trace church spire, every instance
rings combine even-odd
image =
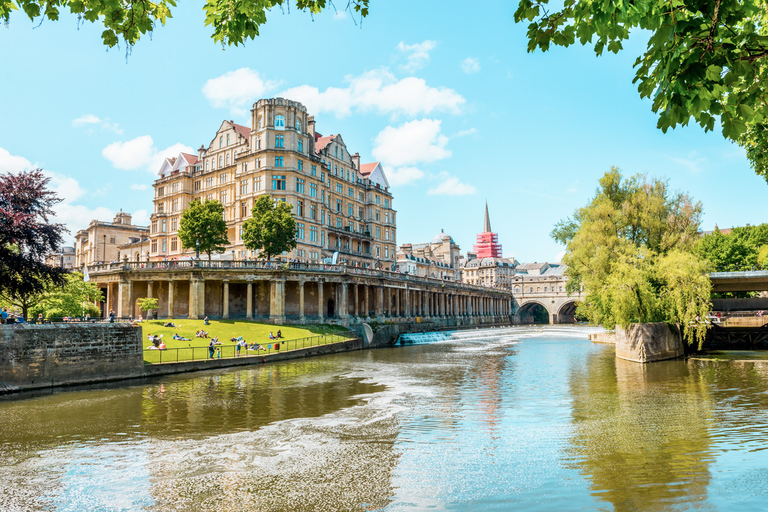
[[[492,232],[489,218],[488,205],[486,200],[485,215],[483,233],[488,233]]]

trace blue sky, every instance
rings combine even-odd
[[[304,102],[323,134],[340,133],[351,151],[360,153],[363,162],[381,160],[393,186],[398,217],[398,243],[428,241],[443,228],[467,252],[482,227],[485,200],[505,254],[523,261],[554,261],[563,249],[548,237],[554,224],[590,200],[600,176],[614,164],[627,174],[642,173],[669,179],[672,189],[687,191],[704,205],[703,229],[762,223],[768,212],[765,181],[753,174],[741,148],[694,126],[661,134],[648,100],[640,100],[632,81],[634,60],[645,47],[645,35],[639,31],[621,54],[596,57],[590,47],[557,48],[546,53],[526,53],[525,26],[513,22],[514,2],[483,2],[481,8],[469,9],[459,2],[373,0],[370,15],[358,27],[346,13],[324,13],[312,20],[308,13],[272,11],[258,39],[238,48],[214,45],[199,5],[180,4],[167,24],[139,42],[126,59],[125,48],[106,51],[100,41],[100,27],[68,17],[38,26],[15,12],[8,28],[0,27],[0,171],[12,171],[34,165],[47,169],[64,200],[57,214],[75,232],[94,218],[108,219],[119,209],[133,213],[136,220],[147,224],[152,205],[152,180],[164,155],[208,143],[224,118],[249,125],[249,106],[261,97],[284,96]]]

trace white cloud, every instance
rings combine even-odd
[[[562,260],[566,253],[566,251],[561,251],[555,256],[555,260],[553,261],[560,263],[558,262],[562,262]]]
[[[156,149],[151,135],[144,135],[125,142],[115,142],[105,147],[102,151],[102,155],[118,169],[129,170],[144,168],[151,173],[157,173],[165,157],[177,157],[179,152],[196,153],[191,147],[178,143],[161,150]]]
[[[302,102],[311,113],[318,114],[325,112],[332,113],[337,117],[349,116],[353,109],[364,111],[374,111],[383,115],[390,114],[395,115],[402,114],[413,116],[440,111],[458,113],[467,100],[451,88],[427,86],[425,79],[410,77],[398,80],[388,69],[384,68],[366,72],[358,76],[347,75],[345,79],[349,86],[342,88],[332,86],[321,92],[318,88],[308,85],[303,85],[284,90],[279,96]]]
[[[241,68],[237,70],[228,72],[218,77],[209,79],[203,87],[202,92],[213,107],[220,108],[228,108],[233,115],[242,116],[246,114],[253,103],[277,86],[277,82],[263,80],[257,71],[247,68]]]
[[[148,185],[146,184],[133,184],[129,187],[133,190],[143,191],[148,189]]]
[[[478,131],[475,127],[463,130],[462,130],[453,135],[454,138],[467,136],[472,135],[478,132]]]
[[[477,191],[475,187],[471,185],[463,183],[456,177],[451,176],[446,173],[441,173],[442,182],[435,187],[427,191],[427,195],[440,195],[455,196],[475,194]]]
[[[0,146],[0,172],[4,172],[17,173],[21,171],[31,169],[33,164],[24,157],[9,154],[11,153]]]
[[[339,21],[347,19],[347,13],[344,11],[336,11],[333,16],[333,19]]]
[[[65,176],[54,172],[44,170],[43,172],[50,178],[49,187],[56,192],[59,197],[61,198],[63,203],[70,203],[75,201],[84,195],[87,192],[82,188],[77,180],[69,176]]]
[[[479,72],[481,68],[478,58],[468,57],[461,62],[461,66],[463,71],[468,74],[471,74]]]
[[[103,130],[108,130],[120,134],[124,133],[117,123],[112,123],[108,118],[102,119],[92,114],[87,114],[72,120],[72,126],[76,127],[85,126],[98,126]]]
[[[669,158],[673,161],[685,168],[691,173],[696,174],[702,171],[702,164],[706,163],[707,159],[703,157],[697,157],[697,151],[692,151],[685,157],[674,157],[670,156]]]
[[[140,226],[148,226],[150,223],[150,216],[149,211],[145,209],[135,210],[132,216],[132,224]]]
[[[391,186],[402,186],[412,184],[425,176],[425,173],[417,167],[407,166],[409,167],[395,167],[386,169],[387,180]]]
[[[396,128],[389,126],[380,132],[374,142],[375,146],[372,152],[375,159],[382,161],[385,165],[396,166],[412,165],[421,162],[426,163],[450,157],[451,153],[446,147],[449,138],[444,135],[440,134],[441,126],[441,121],[433,119],[422,119],[407,122]]]
[[[398,46],[399,50],[407,54],[407,63],[400,67],[409,72],[413,72],[426,66],[430,58],[429,52],[435,48],[437,44],[436,41],[426,40],[421,43],[419,43],[408,45],[401,41]]]

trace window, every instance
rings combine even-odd
[[[385,229],[385,240],[389,241],[389,229]]]
[[[352,216],[354,211],[352,203],[348,203],[347,214],[350,216]]]
[[[304,205],[303,201],[297,201],[297,215],[300,217],[304,217]]]
[[[230,163],[230,155],[228,152],[225,157],[226,161],[226,162],[227,167]]]
[[[194,182],[194,191],[199,191],[201,188],[201,182],[202,181],[198,180]]]
[[[282,135],[276,135],[275,140],[275,147],[278,148],[284,148],[284,136]]]
[[[254,178],[254,191],[260,191],[261,189],[261,177],[256,177],[258,178]]]
[[[303,141],[304,140],[300,139],[298,141],[298,150],[299,152],[303,152]]]
[[[304,193],[304,184],[305,180],[297,177],[296,182],[296,192],[299,193]]]
[[[230,134],[227,134],[226,137],[226,145],[229,146],[230,144]]]
[[[350,197],[354,197],[354,191],[352,187],[348,187],[348,196]]]
[[[359,192],[358,195],[358,200],[362,202],[363,200],[364,202],[364,194],[363,192]]]
[[[245,161],[242,165],[242,172],[245,173],[247,172],[248,168],[248,163],[246,162]]]
[[[364,211],[363,208],[359,208],[358,211],[359,215],[357,216],[361,219],[363,219],[364,215]]]
[[[151,243],[151,251],[152,253],[156,253],[157,251],[157,241],[155,240],[154,239]]]
[[[380,212],[377,210],[375,213],[375,219],[376,221],[380,221]]]
[[[222,204],[226,204],[228,201],[228,192],[226,191],[224,191],[220,193],[220,201]]]
[[[157,231],[157,222],[152,222],[152,226],[151,231],[152,233],[156,233]]]
[[[340,183],[336,183],[336,192],[339,194],[343,194],[343,185]]]
[[[177,239],[176,237],[172,237],[171,240],[171,250],[172,252],[177,250]]]
[[[172,185],[172,192],[174,193],[178,192],[179,188],[179,183],[177,182]]]
[[[351,171],[347,170],[347,181],[350,181],[350,172]],[[343,170],[342,168],[342,172],[343,174]]]
[[[219,143],[219,147],[220,149],[223,145],[223,136],[220,136]]]
[[[342,201],[340,200],[336,200],[336,210],[337,212],[341,212],[342,206]]]
[[[272,180],[273,178],[273,185],[272,189],[275,190],[286,190],[286,179],[285,175],[273,175]]]
[[[381,228],[377,226],[376,229],[376,238],[379,239],[381,238]]]
[[[380,196],[376,195],[375,198],[375,202],[378,206],[380,203]]]
[[[161,224],[161,232],[164,233],[167,231],[166,227],[166,219],[162,219]]]
[[[206,180],[206,188],[209,188],[213,186],[213,177],[208,177]]]
[[[164,187],[159,187],[158,190],[157,196],[160,197],[164,196]]]
[[[340,157],[343,161],[344,155],[344,153],[342,148],[340,151]]]
[[[285,119],[283,115],[276,115],[275,117],[274,128],[276,129],[283,130],[285,127]]]
[[[241,202],[241,218],[245,218],[247,217],[248,207],[247,208],[248,204],[247,202]]]
[[[228,179],[228,177],[227,173],[224,173],[220,175],[220,184],[222,184],[227,183]]]
[[[298,118],[295,122],[295,127],[297,132],[301,133],[302,125],[300,120]]]
[[[209,160],[206,160],[205,165],[205,170],[207,171],[209,170],[209,166],[210,162]]]
[[[116,238],[114,237],[110,237],[110,242],[108,243],[112,244],[116,244]]]
[[[276,156],[275,159],[275,167],[283,167],[283,157],[281,156]]]
[[[318,232],[317,227],[311,226],[310,229],[310,242],[317,242],[317,236]]]
[[[221,168],[223,164],[222,163],[222,158],[221,154],[218,158],[218,164],[219,168]]]
[[[248,181],[246,180],[241,180],[240,187],[240,194],[243,195],[247,194],[248,186]]]
[[[316,220],[316,205],[314,204],[310,204],[310,219],[315,220]]]
[[[311,176],[316,176],[316,165],[312,164],[314,165],[311,165],[311,173],[310,171]]]
[[[309,187],[310,189],[310,197],[317,198],[317,184],[311,182]]]
[[[385,208],[389,208],[389,200],[385,198],[384,201],[384,206]]]
[[[178,217],[174,217],[171,221],[171,231],[177,231],[178,227]]]
[[[297,162],[297,168],[299,171],[303,171],[303,160],[300,160],[300,158]]]
[[[336,227],[338,228],[342,228],[342,221],[341,217],[337,217],[336,220]]]
[[[259,116],[258,119],[257,123],[258,127],[259,130],[263,128],[263,117]]]
[[[338,166],[336,165],[334,165],[334,175],[338,175]]]
[[[296,224],[297,228],[297,236],[296,234],[297,239],[302,240],[304,239],[304,224],[302,223],[298,223]]]
[[[162,240],[162,252],[165,253],[167,249],[167,240],[168,239],[164,238]]]
[[[335,149],[335,157],[338,158],[338,151],[339,149],[337,145],[334,149]]]
[[[172,202],[172,207],[171,211],[174,212],[178,211],[179,207],[179,199],[174,199]]]

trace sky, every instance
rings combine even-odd
[[[593,198],[599,178],[614,165],[628,175],[639,173],[668,180],[672,189],[686,192],[704,205],[703,230],[766,222],[768,184],[752,171],[742,149],[724,140],[719,131],[706,133],[696,125],[661,133],[649,100],[641,100],[633,83],[633,62],[645,47],[647,35],[638,30],[619,54],[596,57],[591,47],[555,48],[547,52],[527,53],[526,24],[514,24],[514,2],[490,1],[469,9],[466,2],[372,0],[369,16],[360,22],[343,10],[344,2],[313,18],[307,12],[272,10],[257,39],[235,48],[214,44],[199,3],[180,2],[168,23],[140,40],[128,55],[124,46],[107,51],[100,41],[100,27],[64,14],[59,21],[32,22],[17,11],[0,31],[0,173],[35,167],[44,169],[63,201],[57,207],[57,219],[70,227],[67,243],[93,219],[110,220],[119,209],[133,214],[134,222],[147,225],[152,207],[152,184],[163,158],[208,145],[224,119],[250,125],[249,109],[259,98],[284,97],[302,102],[316,121],[317,132],[342,135],[350,151],[360,153],[362,162],[381,161],[393,190],[399,244],[427,242],[444,229],[467,253],[482,229],[486,201],[505,256],[524,262],[558,261],[564,248],[548,236],[554,225]]]

